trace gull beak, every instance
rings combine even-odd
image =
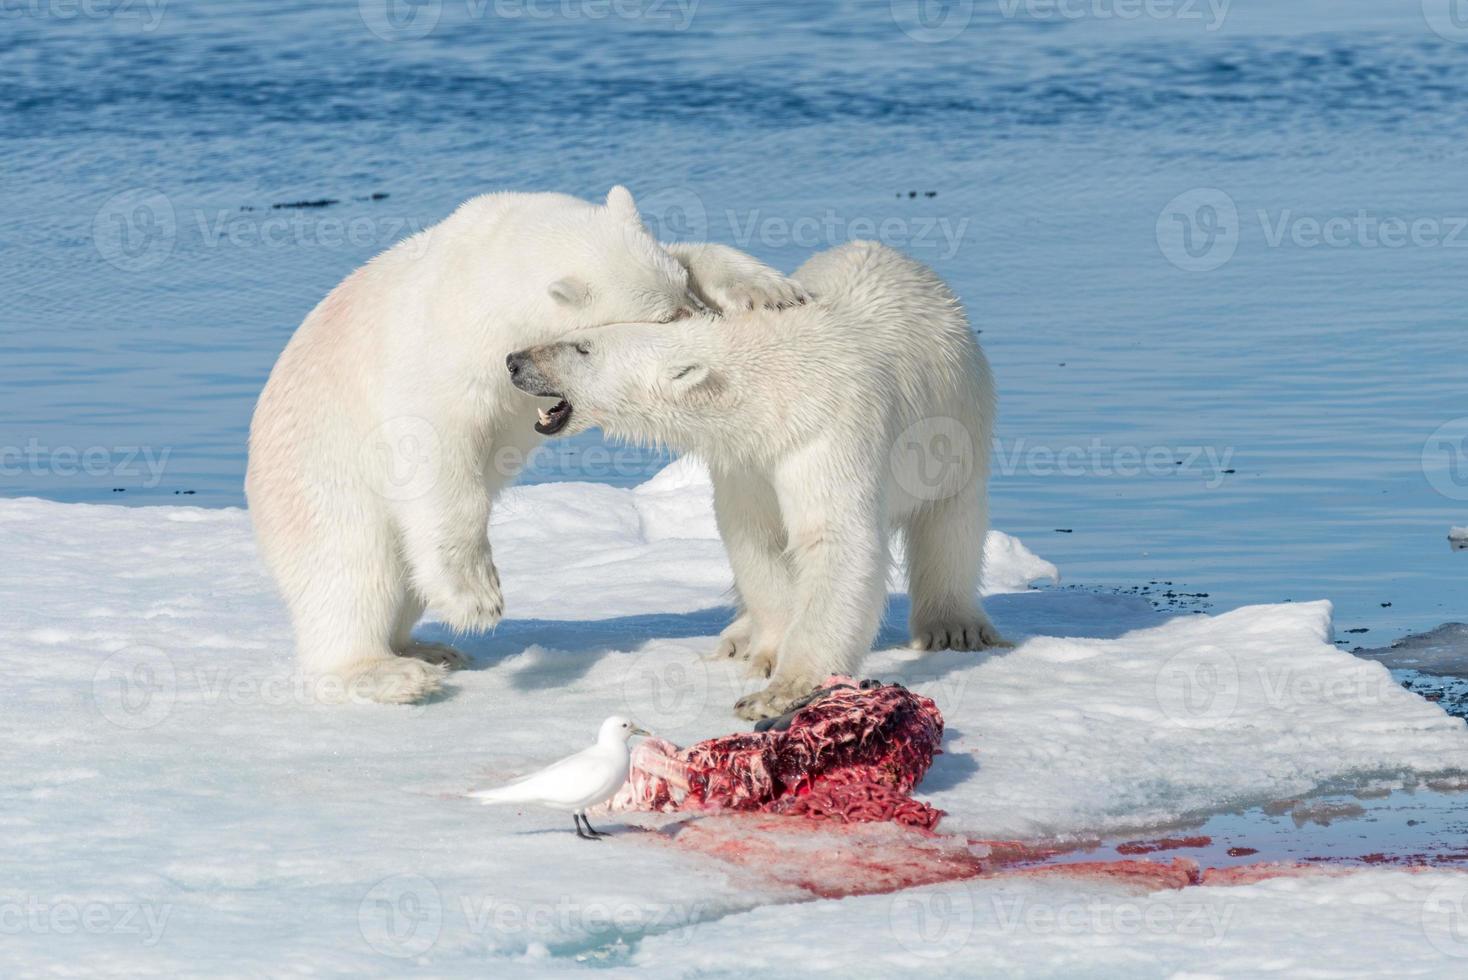
[[[652,733],[636,725],[632,729],[631,734],[635,736],[651,736]]]

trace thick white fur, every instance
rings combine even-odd
[[[246,490],[260,549],[290,609],[302,668],[336,683],[322,688],[358,699],[399,703],[414,702],[437,690],[446,669],[464,665],[465,658],[451,647],[414,642],[411,631],[429,603],[459,632],[497,624],[504,604],[486,533],[491,501],[540,437],[533,429],[536,402],[508,384],[506,354],[576,328],[627,320],[667,320],[704,304],[730,309],[798,302],[804,295],[792,282],[741,253],[719,246],[683,245],[664,248],[646,232],[630,193],[618,186],[602,206],[559,194],[498,193],[471,199],[441,223],[395,246],[349,276],[308,315],[279,358],[259,400],[251,428]]]
[[[747,658],[755,672],[773,677],[767,689],[739,701],[735,711],[748,719],[778,715],[830,673],[856,673],[875,636],[884,604],[891,531],[904,535],[910,587],[912,644],[922,649],[973,649],[1005,643],[984,614],[978,594],[987,524],[988,459],[995,402],[991,372],[956,297],[929,269],[876,242],[855,242],[812,257],[793,277],[814,299],[804,307],[726,317],[698,316],[676,328],[650,323],[590,330],[529,351],[517,383],[529,391],[557,392],[574,406],[568,433],[598,424],[612,436],[689,451],[708,462],[713,479],[717,520],[734,570],[740,613],[721,638],[718,654]]]

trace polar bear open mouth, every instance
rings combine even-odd
[[[562,399],[549,409],[538,409],[539,420],[534,425],[535,430],[544,435],[554,435],[563,429],[569,421],[573,412],[573,408],[568,401]]]

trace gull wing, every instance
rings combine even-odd
[[[467,795],[486,803],[532,803],[553,806],[574,807],[596,794],[611,777],[614,764],[593,746],[558,761],[545,768],[521,777],[502,786],[472,792]]]

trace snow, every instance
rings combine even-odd
[[[1257,805],[1368,777],[1407,782],[1453,770],[1468,761],[1468,739],[1463,722],[1398,686],[1385,666],[1356,659],[1330,644],[1330,605],[1315,603],[1249,607],[1216,616],[1188,615],[1111,640],[1037,635],[1011,655],[988,658],[966,670],[950,672],[930,661],[909,668],[916,689],[936,699],[954,729],[929,779],[931,802],[952,814],[944,828],[989,837],[1081,833],[1167,823],[1225,806]],[[1044,619],[1038,619],[1021,633],[1037,632]]]
[[[1247,886],[1194,888],[1144,894],[1104,884],[1073,884],[1060,893],[1048,882],[988,879],[786,908],[767,908],[728,917],[683,936],[676,933],[647,939],[633,961],[652,974],[715,977],[803,974],[873,976],[919,973],[926,977],[1019,976],[1215,977],[1304,976],[1321,977],[1462,976],[1468,944],[1456,917],[1468,892],[1468,876],[1449,872],[1367,871],[1343,877],[1281,878]],[[812,955],[811,937],[838,936],[840,942],[821,942],[819,956]]]
[[[1127,903],[1165,917],[1193,904],[1234,909],[1227,944],[1215,949],[1165,934],[1133,943],[1082,932],[1044,937],[976,913],[970,943],[987,970],[1002,962],[1031,973],[1082,972],[1079,964],[1249,973],[1303,934],[1313,955],[1342,961],[1374,942],[1408,968],[1430,956],[1418,925],[1426,895],[1454,877],[1386,873],[1141,895],[1064,879],[956,886],[827,902],[771,877],[635,832],[589,845],[561,814],[479,806],[462,792],[532,770],[588,744],[602,718],[620,711],[679,744],[738,729],[729,707],[752,685],[726,664],[700,660],[728,618],[729,572],[712,524],[707,483],[695,465],[678,463],[637,489],[557,483],[514,490],[496,509],[492,537],[511,616],[494,634],[464,640],[476,668],[455,675],[449,695],[425,707],[316,706],[311,686],[294,675],[286,616],[257,560],[245,511],[169,507],[129,508],[0,499],[1,670],[5,725],[0,783],[0,923],[7,977],[51,971],[200,976],[294,972],[511,976],[635,962],[662,974],[812,967],[805,929],[840,924],[843,948],[824,947],[816,967],[929,964],[886,926],[905,897],[1019,895],[1036,904]],[[1387,671],[1332,647],[1328,604],[1267,606],[1167,620],[1141,600],[1070,590],[1020,591],[1030,579],[1055,577],[1055,568],[997,531],[987,546],[989,611],[1019,648],[989,656],[880,651],[865,671],[935,696],[949,724],[945,751],[917,795],[951,812],[941,829],[978,836],[1098,833],[1358,783],[1410,783],[1461,768],[1468,756],[1465,725],[1391,683]],[[907,600],[895,595],[880,645],[901,644]],[[974,966],[961,955],[941,962],[951,972]]]

